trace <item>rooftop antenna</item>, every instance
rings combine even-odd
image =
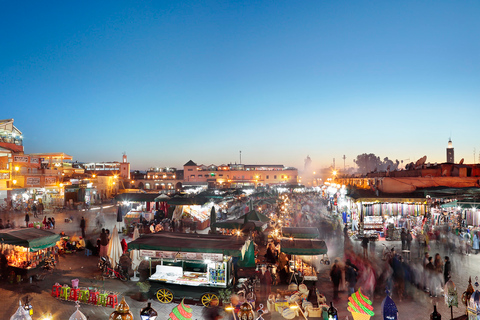
[[[239,152],[240,156],[240,160],[239,164],[243,163],[242,162],[241,155],[241,149]]]
[[[343,155],[344,165],[344,172],[345,170],[345,163],[346,157],[347,156]]]

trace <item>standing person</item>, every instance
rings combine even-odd
[[[44,207],[43,202],[39,202],[37,209],[39,214],[42,215],[43,213]]]
[[[451,276],[451,264],[448,256],[445,256],[445,261],[443,273],[444,273],[444,282],[447,283]]]
[[[401,238],[402,250],[406,250],[406,246],[407,236],[406,232],[404,228],[402,228],[401,233]]]
[[[430,297],[436,297],[436,284],[434,280],[435,278],[435,268],[433,263],[433,259],[432,257],[428,257],[428,262],[425,268],[426,270],[427,278],[427,282],[429,287]]]
[[[364,235],[362,239],[363,254],[366,259],[368,256],[368,247],[369,239],[368,237]]]
[[[105,256],[107,256],[107,247],[109,242],[107,233],[106,232],[104,228],[102,228],[102,231],[100,235],[100,250],[99,255],[100,257]]]
[[[475,252],[475,254],[479,254],[478,253],[480,247],[479,244],[480,240],[478,236],[477,232],[474,232],[473,241],[473,248]]]
[[[27,229],[28,227],[30,218],[29,217],[28,211],[25,216],[25,221]]]
[[[333,300],[338,300],[338,294],[340,281],[342,277],[342,271],[340,265],[339,267],[339,262],[338,258],[336,258],[334,263],[332,266],[330,273],[330,277],[332,281],[333,285]]]
[[[52,227],[54,230],[55,228],[55,221],[54,217],[51,217]]]
[[[85,234],[86,222],[83,216],[80,223],[80,227],[82,232],[82,236],[85,240]]]
[[[37,208],[35,203],[33,203],[32,208],[33,213],[34,217],[34,218],[38,218],[37,213]]]
[[[407,236],[406,243],[408,252],[409,251],[411,250],[411,243],[413,239],[411,230],[407,230]]]

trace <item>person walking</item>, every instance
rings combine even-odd
[[[342,272],[341,267],[340,267],[338,258],[337,258],[332,266],[330,273],[330,277],[333,284],[333,300],[337,300],[339,299],[338,294],[339,290],[339,286],[342,276]]]
[[[264,264],[261,268],[260,282],[261,292],[261,299],[266,303],[271,292],[272,278],[270,271],[269,271],[265,265]]]
[[[451,264],[448,256],[445,256],[445,261],[443,269],[444,277],[444,282],[447,283],[451,276]]]
[[[346,259],[346,266],[345,279],[348,284],[348,290],[349,294],[353,294],[354,293],[358,275],[358,270],[355,265],[351,263],[350,259]]]
[[[479,244],[480,240],[478,236],[478,233],[476,232],[474,232],[473,241],[473,249],[476,255],[477,253],[478,255],[478,252],[480,248]]]
[[[28,211],[25,216],[25,221],[27,229],[28,227],[30,218],[29,217]]]
[[[85,239],[86,238],[85,235],[86,222],[84,217],[83,216],[80,223],[80,227],[82,232],[82,237]]]

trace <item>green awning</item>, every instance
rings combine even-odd
[[[319,233],[318,228],[312,227],[283,227],[282,230],[282,235],[285,237],[289,238],[291,237],[299,239],[315,239],[320,237]]]
[[[281,248],[280,250],[286,254],[297,255],[319,255],[326,254],[328,250],[326,245],[323,240],[313,239],[288,239],[282,238],[280,244]]]
[[[128,244],[129,249],[166,251],[185,252],[218,253],[231,256],[240,257],[242,248],[245,244],[245,239],[241,237],[217,235],[191,234],[163,232],[152,234],[146,234]]]
[[[60,240],[60,235],[49,231],[40,229],[32,228],[25,228],[23,229],[9,230],[3,229],[0,233],[0,243],[1,243],[29,248],[29,251],[33,252],[50,247],[54,246],[56,242]]]

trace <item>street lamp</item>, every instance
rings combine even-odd
[[[156,319],[158,315],[156,311],[151,307],[151,303],[149,302],[148,301],[147,307],[143,308],[140,313],[141,320],[154,320]]]

